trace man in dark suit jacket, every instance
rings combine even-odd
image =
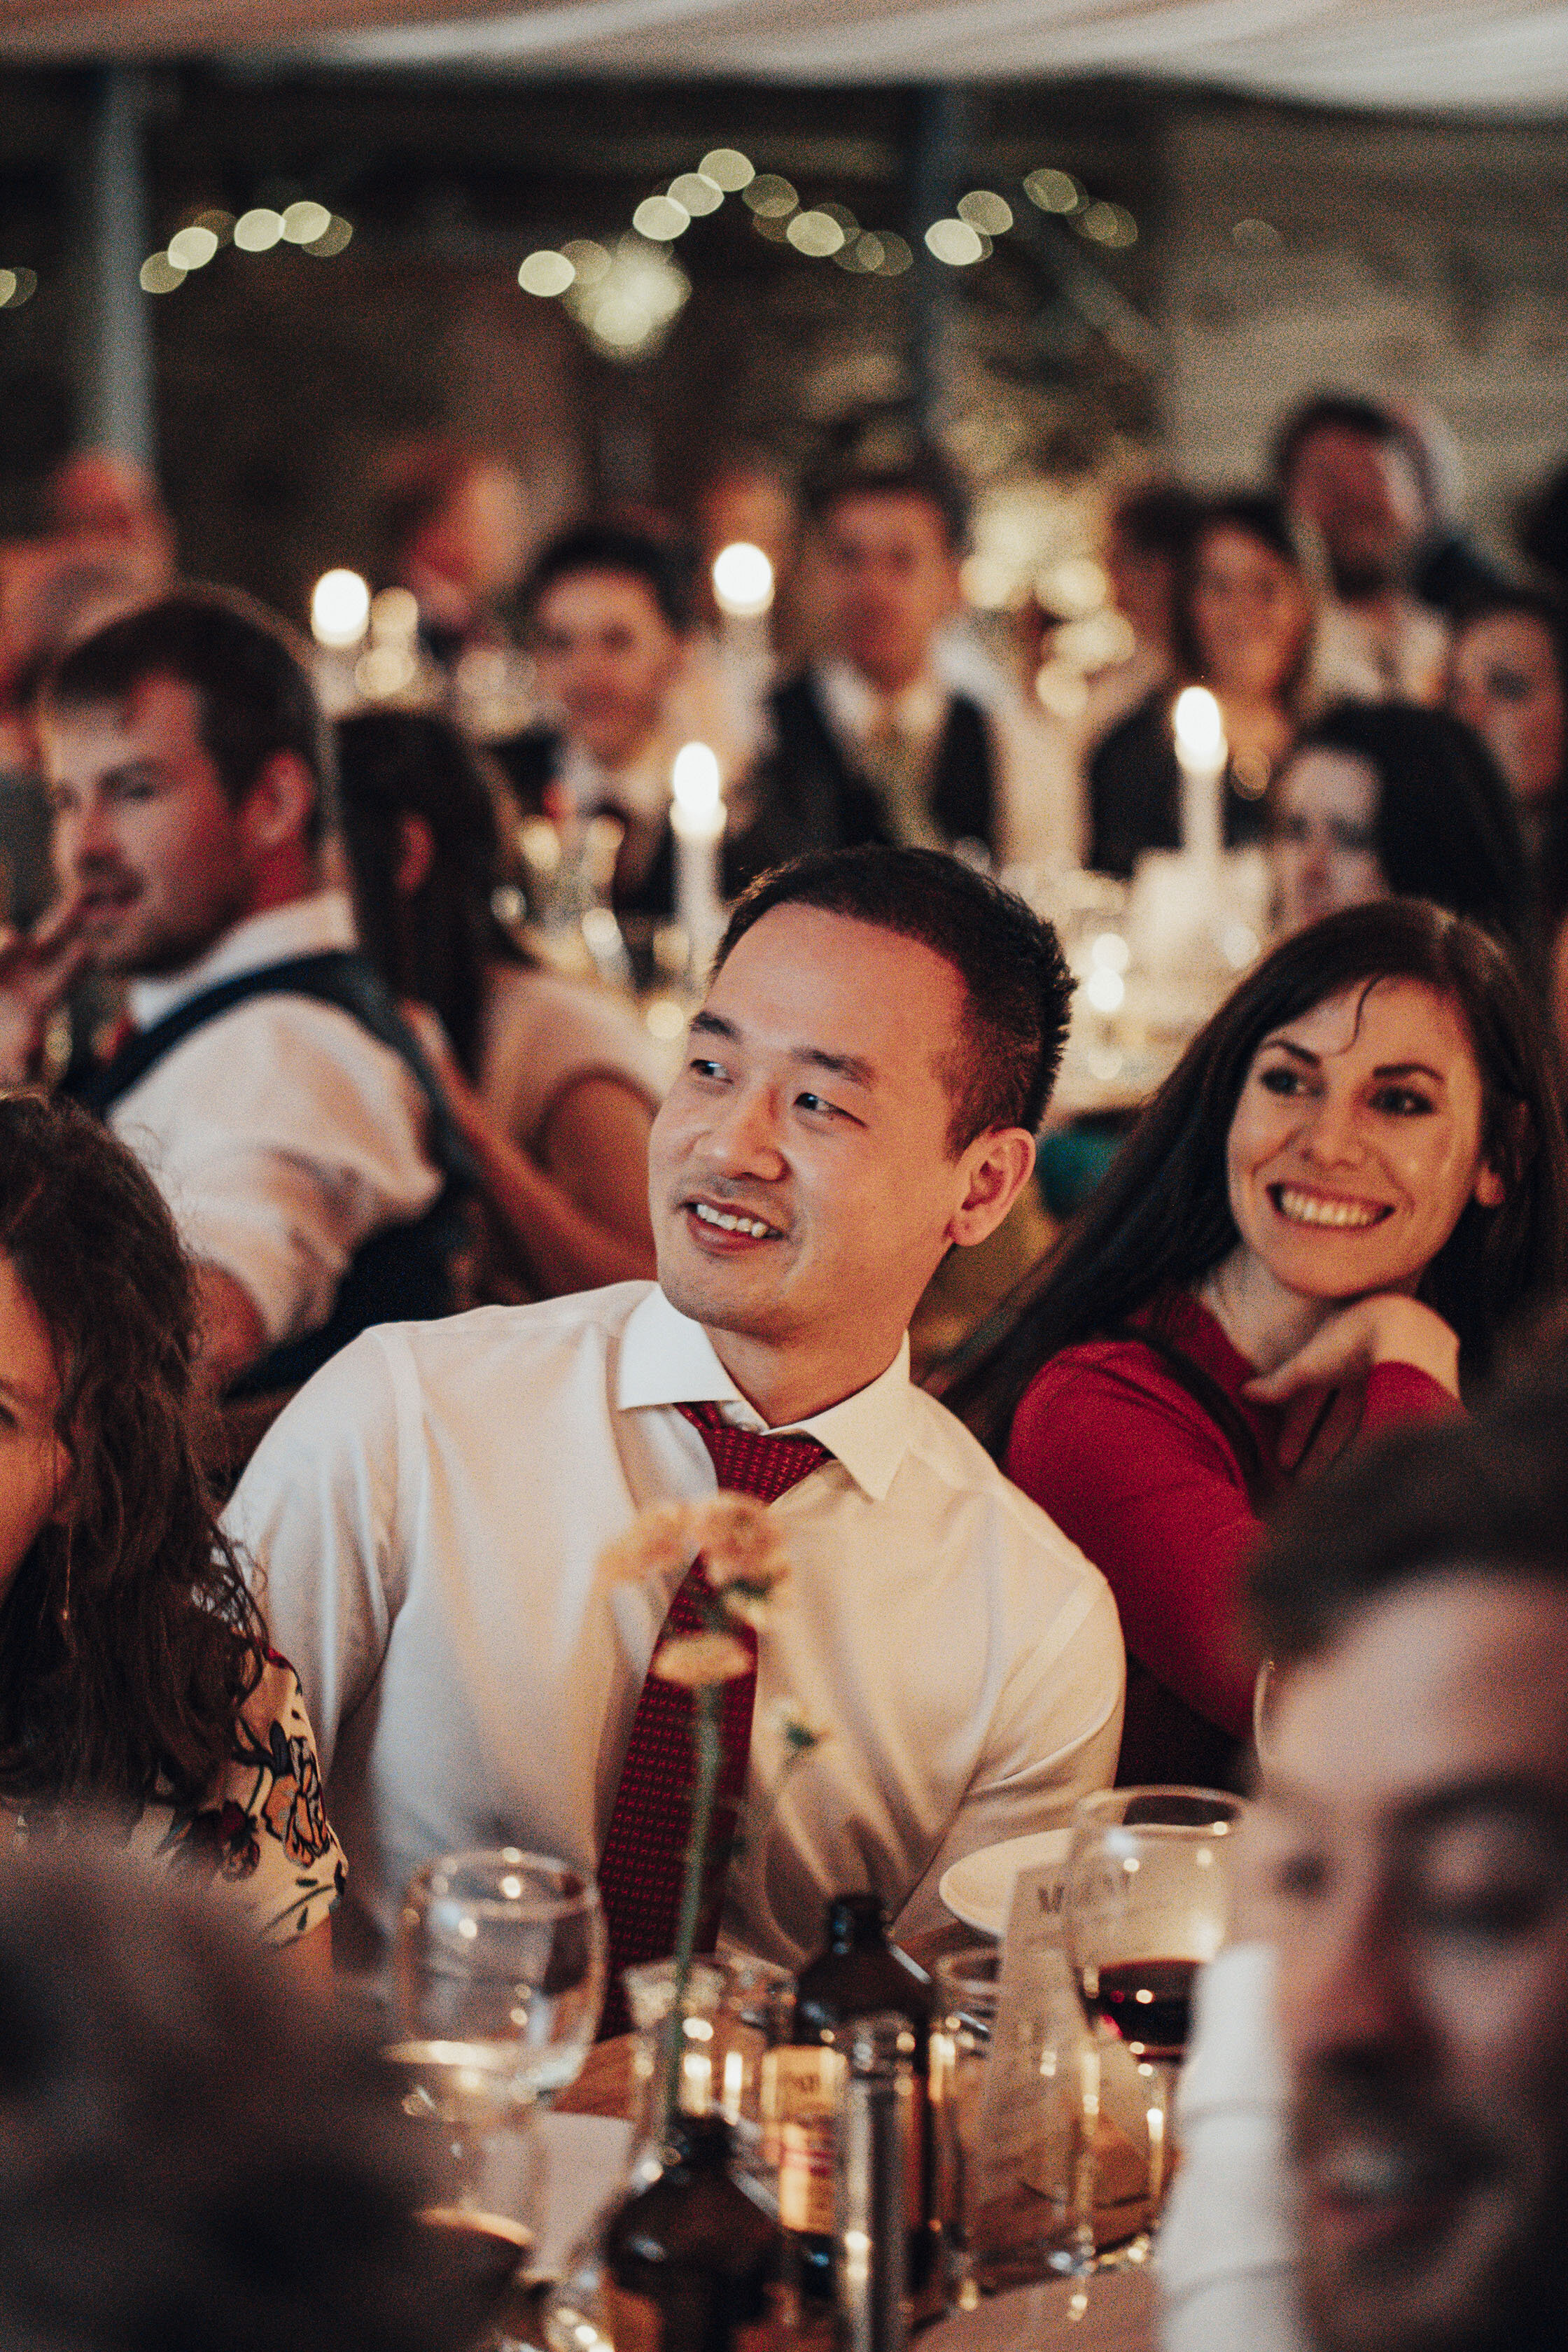
[[[939,633],[962,607],[960,568],[968,528],[963,488],[938,452],[923,449],[905,464],[841,472],[808,493],[807,505],[819,534],[831,655],[780,686],[770,700],[773,744],[757,767],[726,854],[726,883],[736,890],[758,872],[800,852],[878,841],[942,848],[972,840],[995,857],[1047,854],[1054,843],[1048,752],[1023,719],[995,697],[986,705],[944,678],[934,659]]]

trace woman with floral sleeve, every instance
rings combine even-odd
[[[62,1836],[82,1811],[155,1868],[209,1885],[237,1922],[266,1944],[289,1949],[291,1968],[324,1979],[331,1956],[326,1921],[342,1886],[343,1858],[325,1817],[314,1741],[291,1667],[270,1651],[234,1555],[216,1523],[195,1427],[195,1281],[162,1200],[134,1158],[84,1113],[22,1093],[0,1098],[0,1845],[25,1846]]]

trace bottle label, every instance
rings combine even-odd
[[[837,2118],[847,2066],[841,2053],[822,2046],[795,2046],[773,2049],[764,2055],[762,2083],[763,2147],[765,2162],[778,2164],[779,2218],[785,2229],[816,2235],[831,2233],[835,2226],[834,2173]]]

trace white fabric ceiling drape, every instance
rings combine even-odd
[[[1568,7],[1559,0],[531,0],[529,5],[468,0],[5,0],[0,9],[0,60],[269,52],[343,64],[618,75],[720,76],[804,82],[1050,77],[1098,72],[1140,73],[1342,106],[1541,116],[1568,112]]]

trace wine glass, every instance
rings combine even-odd
[[[400,2036],[384,2053],[398,2081],[405,2113],[429,2125],[434,2161],[443,2182],[441,2204],[468,2218],[471,2227],[532,2231],[536,2154],[529,2126],[537,2109],[579,2074],[597,2025],[605,1987],[606,1937],[597,1889],[582,1873],[553,1858],[502,1847],[439,1856],[414,1875],[404,1898],[393,1948],[393,1998]]]
[[[1123,2260],[1147,2257],[1169,2178],[1168,2125],[1171,2091],[1187,2043],[1194,1984],[1198,1969],[1222,1948],[1229,1923],[1233,1854],[1246,1810],[1242,1801],[1223,1792],[1195,1788],[1141,1786],[1103,1791],[1079,1803],[1067,1870],[1063,1912],[1066,1944],[1085,2010],[1100,2045],[1120,2042],[1136,2067],[1148,2133],[1148,2229],[1121,2255]]]

